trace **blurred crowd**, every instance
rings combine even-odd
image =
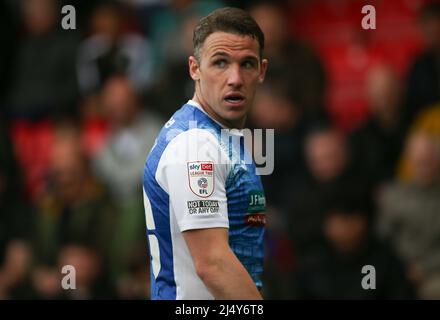
[[[0,53],[0,299],[149,299],[149,260],[142,195],[142,175],[145,159],[161,127],[173,113],[193,95],[193,83],[187,71],[187,58],[192,52],[192,31],[199,18],[218,8],[232,4],[248,10],[262,28],[266,38],[265,56],[270,60],[268,74],[258,93],[248,123],[251,128],[275,128],[275,169],[272,175],[262,176],[267,202],[266,264],[264,296],[270,299],[440,299],[440,2],[424,0],[369,1],[377,7],[378,30],[361,30],[361,0],[326,1],[126,0],[69,1],[57,0],[1,0],[0,5],[0,33],[3,44]],[[75,5],[77,30],[61,29],[61,7],[66,4]],[[61,284],[63,265],[74,265],[76,270],[76,290],[62,290]],[[376,271],[376,290],[365,290],[361,285],[364,265],[373,265]],[[332,32],[335,25],[344,27],[343,32]],[[389,41],[393,44],[393,50],[386,51]],[[399,21],[410,27],[398,28]]]

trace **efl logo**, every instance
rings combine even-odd
[[[189,186],[192,192],[198,196],[204,198],[208,197],[213,193],[215,185],[214,182],[214,162],[188,162],[188,172]]]

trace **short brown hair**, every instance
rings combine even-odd
[[[215,32],[220,31],[245,36],[249,36],[257,40],[259,44],[259,53],[261,58],[264,47],[264,34],[254,19],[245,11],[239,8],[225,7],[214,11],[200,20],[194,30],[193,37],[194,56],[200,61],[200,51],[204,42],[209,35]]]

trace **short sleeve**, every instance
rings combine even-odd
[[[204,129],[192,129],[181,133],[172,139],[164,151],[158,165],[156,173],[156,179],[159,184],[169,195],[170,214],[174,214],[180,231],[220,227],[229,228],[226,191],[226,181],[230,168],[229,160],[219,143],[214,133]]]

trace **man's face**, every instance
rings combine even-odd
[[[324,223],[324,233],[328,240],[333,246],[337,250],[341,252],[352,252],[359,248],[367,232],[368,222],[366,218],[363,214],[356,213],[352,214],[347,214],[343,212],[334,211],[329,214]]]
[[[413,178],[416,183],[423,185],[429,185],[438,182],[440,169],[440,157],[439,148],[434,139],[425,133],[415,133],[410,139],[408,146],[409,161],[413,171]]]
[[[243,128],[247,112],[252,106],[257,85],[263,82],[268,60],[261,60],[259,54],[259,45],[257,40],[249,36],[243,36],[222,32],[215,32],[207,37],[202,47],[199,62],[193,55],[189,59],[190,75],[196,82],[196,89],[195,98],[204,108],[207,113],[216,120],[228,127]]]
[[[347,166],[347,148],[344,139],[338,133],[331,131],[325,131],[323,132],[315,133],[308,137],[306,144],[306,150],[307,164],[315,179],[322,182],[330,181],[341,175]]]

